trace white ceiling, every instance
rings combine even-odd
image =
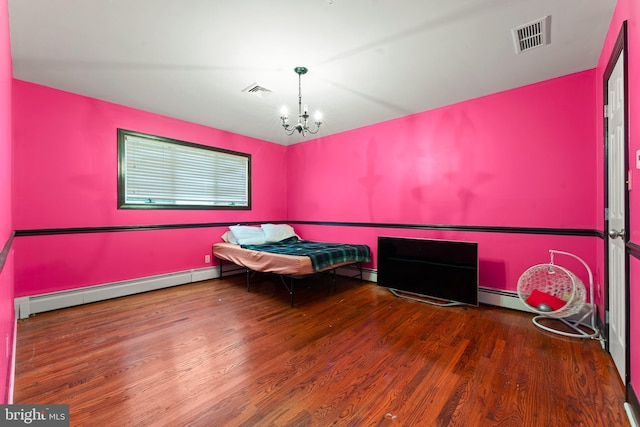
[[[279,110],[283,104],[297,111],[298,78],[292,68],[305,65],[310,70],[302,79],[303,103],[324,113],[324,123],[316,138],[596,67],[616,0],[235,0],[9,0],[10,31],[14,77],[23,80],[285,145],[306,140],[298,136],[286,136],[280,125]],[[511,29],[547,15],[551,15],[551,44],[516,55]],[[241,91],[255,82],[272,92],[261,98]]]

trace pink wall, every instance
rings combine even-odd
[[[595,84],[595,70],[583,72],[429,111],[288,147],[289,220],[419,224],[597,229],[600,224],[596,222],[596,139],[593,88]],[[377,229],[345,228],[333,231],[325,226],[305,226],[305,237],[342,241],[346,239],[368,244],[375,250],[377,234],[462,239],[478,241],[481,260],[481,286],[515,291],[519,275],[531,265],[548,261],[548,248],[569,251],[585,259],[595,273],[598,268],[595,262],[596,238],[520,234],[404,231]]]
[[[14,80],[13,114],[15,198],[14,203],[14,225],[16,230],[141,225],[263,221],[282,220],[286,215],[286,153],[286,147],[217,130],[21,81]],[[15,296],[21,296],[205,267],[204,255],[211,253],[211,242],[219,240],[222,230],[210,228],[38,236],[20,236],[15,239]],[[252,154],[252,211],[223,210],[117,210],[117,128],[123,128]]]
[[[8,7],[7,0],[0,0],[0,252],[10,238],[13,231],[12,218],[12,172],[11,105],[12,67],[10,48],[8,18]],[[0,403],[6,403],[10,402],[9,389],[9,381],[12,376],[12,369],[11,360],[13,347],[15,319],[13,302],[14,292],[13,275],[14,277],[13,250],[7,256],[4,266],[0,271]]]
[[[640,114],[640,76],[638,72],[640,68],[640,6],[637,0],[618,0],[603,49],[597,66],[596,105],[596,115],[600,118],[603,104],[603,97],[602,88],[605,69],[623,22],[628,20],[628,65],[629,91],[628,95],[629,109],[629,139],[630,165],[632,188],[629,194],[630,224],[629,237],[631,242],[640,246],[640,170],[636,168],[634,158],[636,151],[640,149],[640,127],[638,127],[638,114]],[[630,267],[630,310],[631,324],[630,331],[631,353],[631,365],[629,369],[631,377],[631,384],[637,395],[640,390],[640,263],[637,259],[632,259]],[[602,167],[600,167],[598,180],[599,188],[598,194],[601,196],[604,180]],[[603,135],[603,120],[599,119],[597,123],[597,135]],[[603,164],[604,153],[599,151],[599,165]],[[598,204],[604,206],[603,198],[599,197]],[[598,221],[603,224],[603,218]]]
[[[281,190],[286,183],[286,147],[146,112],[21,81],[15,79],[14,88],[15,190],[15,226],[16,230],[50,228],[233,221],[249,221],[258,219],[281,219],[286,213],[286,199]],[[219,211],[205,210],[117,210],[117,127],[252,154],[252,183],[253,205],[251,211],[223,210]]]
[[[289,176],[289,219],[300,220],[450,224],[496,226],[594,228],[596,215],[593,190],[596,182],[594,144],[595,132],[593,88],[596,74],[591,70],[560,78],[323,138],[291,146],[288,152]]]

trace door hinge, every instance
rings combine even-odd
[[[608,112],[608,105],[605,104],[604,107],[604,118],[608,118],[609,117]]]
[[[605,313],[605,323],[608,324],[609,324],[609,310],[606,310]]]
[[[610,209],[606,208],[604,210],[604,219],[607,220],[609,219],[609,210]]]

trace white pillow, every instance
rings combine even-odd
[[[224,242],[235,244],[238,244],[238,242],[233,233],[229,230],[225,232],[221,237]]]
[[[243,226],[237,225],[235,226],[231,226],[229,227],[234,236],[239,244],[263,244],[267,241],[264,233],[261,227],[247,226]]]
[[[278,242],[285,239],[292,237],[298,237],[291,226],[284,224],[276,225],[266,223],[268,224],[262,224],[261,227],[265,234],[266,242]]]

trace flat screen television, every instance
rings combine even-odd
[[[396,296],[412,298],[418,296],[422,300],[440,305],[455,305],[459,304],[478,305],[478,246],[477,242],[391,237],[378,236],[377,284],[389,288]]]

